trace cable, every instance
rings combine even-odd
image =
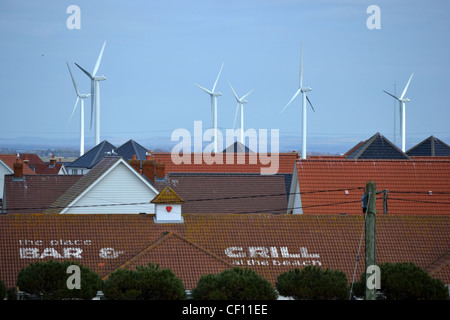
[[[432,201],[422,200],[408,199],[404,199],[394,198],[390,197],[389,200],[405,201],[410,202],[426,203],[431,204],[439,204],[450,205],[450,202],[446,202]]]
[[[304,192],[292,193],[281,193],[262,195],[238,196],[220,197],[216,198],[212,198],[190,199],[184,202],[198,202],[209,201],[230,200],[243,199],[258,198],[262,198],[276,196],[287,196],[294,195],[311,194],[329,192],[333,192],[349,190],[355,190],[364,189],[361,187],[355,187],[357,188],[338,189],[320,190]],[[126,203],[106,204],[90,205],[70,206],[66,206],[34,207],[30,207],[14,208],[6,209],[6,211],[36,210],[56,209],[73,208],[84,208],[95,207],[114,206],[137,205],[142,205],[149,204],[149,202],[136,202],[134,203]],[[305,207],[303,208],[326,206],[331,204],[322,204],[320,205],[316,205]],[[356,201],[351,201],[349,202],[343,202],[338,204],[352,203]],[[285,209],[288,210],[287,206]]]
[[[430,192],[431,192],[431,195],[450,195],[450,192],[443,192],[433,191],[394,191],[388,190],[389,193],[409,194],[423,194],[430,195]]]

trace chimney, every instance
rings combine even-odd
[[[23,164],[18,157],[17,159],[16,157],[16,162],[14,164],[14,179],[23,179]]]
[[[24,164],[28,165],[29,164],[29,160],[27,155],[25,155],[23,162]]]
[[[52,155],[52,158],[50,160],[50,167],[54,167],[56,164],[56,159],[54,155]]]
[[[128,162],[132,168],[136,170],[139,174],[140,172],[141,174],[140,161],[139,159],[138,161],[136,155],[132,155],[132,159],[128,161]]]
[[[157,163],[156,166],[156,178],[160,179],[164,179],[165,175],[165,164],[163,163]]]
[[[142,166],[142,173],[147,177],[154,183],[155,181],[155,166],[156,168],[155,161],[153,160],[144,160]]]

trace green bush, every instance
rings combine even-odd
[[[105,280],[103,293],[107,299],[114,300],[176,300],[187,299],[183,282],[175,275],[171,269],[162,269],[157,265],[150,264],[147,266],[137,266],[136,270],[120,269],[114,272]]]
[[[3,281],[0,278],[0,300],[3,300],[5,298],[6,294],[6,287]]]
[[[277,299],[277,293],[269,282],[251,269],[235,267],[224,271],[218,274],[208,274],[201,277],[198,282],[197,286],[192,292],[193,299],[204,300],[273,300]]]
[[[377,299],[384,300],[444,300],[448,299],[448,289],[441,280],[433,278],[424,270],[420,267],[412,263],[385,263],[379,265],[381,276],[381,281],[380,288],[377,292]],[[365,297],[366,279],[365,273],[363,273],[358,281],[354,286],[354,292],[356,296]]]
[[[302,269],[296,269],[288,271],[279,275],[277,279],[276,286],[279,293],[284,296],[292,297],[297,300],[303,299],[318,300],[345,299],[349,299],[349,289],[346,275],[342,271],[326,269],[323,269],[316,266],[308,266]]]
[[[32,295],[36,295],[46,300],[75,299],[91,299],[95,296],[97,291],[101,289],[102,281],[99,275],[88,268],[81,265],[76,262],[67,261],[61,262],[51,260],[47,260],[49,261],[32,263],[28,266],[20,270],[17,280],[17,285],[20,290]],[[67,286],[67,280],[72,274],[67,272],[69,265],[76,265],[80,267],[81,276],[80,279],[80,289],[69,289]]]

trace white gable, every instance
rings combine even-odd
[[[6,174],[10,174],[14,173],[14,171],[0,159],[0,199],[3,198],[4,184],[4,177]]]
[[[297,168],[295,164],[292,179],[291,181],[290,192],[288,199],[288,208],[287,213],[290,214],[290,213],[295,214],[303,214],[302,204],[299,185]]]
[[[61,213],[76,214],[96,214],[100,213],[111,214],[124,214],[155,213],[155,208],[154,204],[149,202],[157,195],[156,190],[127,164],[121,160],[96,181],[91,187],[86,190],[65,210]]]

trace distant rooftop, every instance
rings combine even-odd
[[[405,152],[410,156],[450,156],[450,146],[445,143],[434,136],[431,136],[421,142],[407,151]]]

